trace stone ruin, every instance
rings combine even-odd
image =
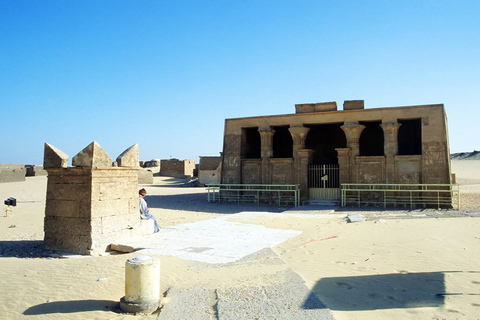
[[[167,176],[171,177],[180,178],[193,177],[195,168],[195,161],[191,159],[185,160],[181,160],[173,158],[166,160],[160,160],[160,176]]]
[[[54,250],[82,254],[99,254],[110,250],[110,245],[153,232],[153,225],[149,228],[148,220],[141,220],[139,213],[138,188],[138,175],[139,167],[138,144],[133,145],[122,153],[116,160],[116,166],[112,166],[112,160],[97,142],[93,142],[72,158],[72,167],[66,166],[69,158],[65,153],[45,142],[44,157],[44,167],[48,173],[48,177],[44,226],[44,247],[48,250]]]

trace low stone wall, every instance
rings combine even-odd
[[[186,160],[171,159],[167,160],[161,160],[160,169],[160,175],[162,176],[177,177],[175,178],[194,177],[195,164],[194,160]]]
[[[26,174],[26,170],[25,165],[7,164],[0,164],[0,183],[9,182],[14,182],[25,181]]]
[[[26,165],[26,176],[47,176],[48,174],[46,170],[44,169],[42,165]]]

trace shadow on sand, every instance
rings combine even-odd
[[[119,303],[115,301],[105,300],[75,300],[73,301],[59,301],[44,303],[31,307],[27,309],[22,313],[25,315],[37,315],[59,313],[74,313],[78,312],[99,311],[116,312],[118,313],[122,311],[119,308]]]
[[[173,195],[147,195],[145,198],[148,204],[149,208],[155,208],[201,212],[224,214],[238,213],[244,211],[267,212],[283,212],[288,208],[273,206],[265,206],[253,204],[247,204],[225,203],[220,204],[215,202],[208,202],[206,192],[204,193],[179,194]]]
[[[425,273],[414,273],[388,274],[365,276],[339,277],[325,278],[321,279],[315,286],[312,291],[315,294],[332,310],[340,310],[345,311],[402,308],[438,307],[444,305],[445,285],[444,272],[427,272]]]
[[[7,257],[26,258],[45,257],[46,253],[43,248],[43,240],[10,240],[8,241],[0,241],[0,257]]]

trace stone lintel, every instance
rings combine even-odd
[[[89,145],[72,158],[72,165],[78,167],[91,167],[100,168],[111,167],[112,163],[111,159],[108,155],[98,143],[94,141]]]
[[[326,102],[322,103],[315,103],[301,104],[297,104],[295,105],[296,113],[307,113],[318,112],[333,111],[337,111],[337,103],[335,102]]]
[[[118,156],[116,160],[118,167],[139,167],[139,160],[138,143],[133,145],[127,149]]]
[[[359,110],[364,109],[364,100],[345,100],[343,106],[343,110]]]
[[[45,169],[52,168],[66,168],[69,158],[69,156],[67,155],[62,151],[47,143],[45,143],[44,148],[44,159],[43,166]]]

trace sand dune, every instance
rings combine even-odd
[[[461,211],[435,210],[395,211],[371,210],[360,212],[368,219],[364,222],[346,223],[345,215],[356,211],[318,207],[294,208],[286,211],[282,208],[207,203],[204,188],[191,188],[177,187],[177,180],[157,177],[153,185],[143,185],[149,193],[148,203],[162,228],[219,218],[234,223],[239,227],[253,225],[270,229],[297,230],[302,232],[266,250],[229,263],[209,263],[184,259],[170,255],[161,255],[161,289],[164,293],[170,288],[202,287],[207,292],[220,291],[230,288],[258,288],[273,285],[284,280],[279,276],[292,271],[300,276],[308,287],[329,308],[335,319],[477,319],[480,314],[480,292],[480,218],[480,160],[460,161],[452,160],[452,168],[461,187]],[[124,294],[124,266],[126,259],[134,257],[136,253],[90,257],[48,258],[42,257],[43,221],[46,181],[46,177],[30,177],[24,182],[0,184],[0,198],[16,197],[18,204],[5,218],[4,211],[0,220],[0,319],[155,319],[158,315],[136,316],[120,313],[117,303]],[[259,212],[254,215],[239,212]]]

